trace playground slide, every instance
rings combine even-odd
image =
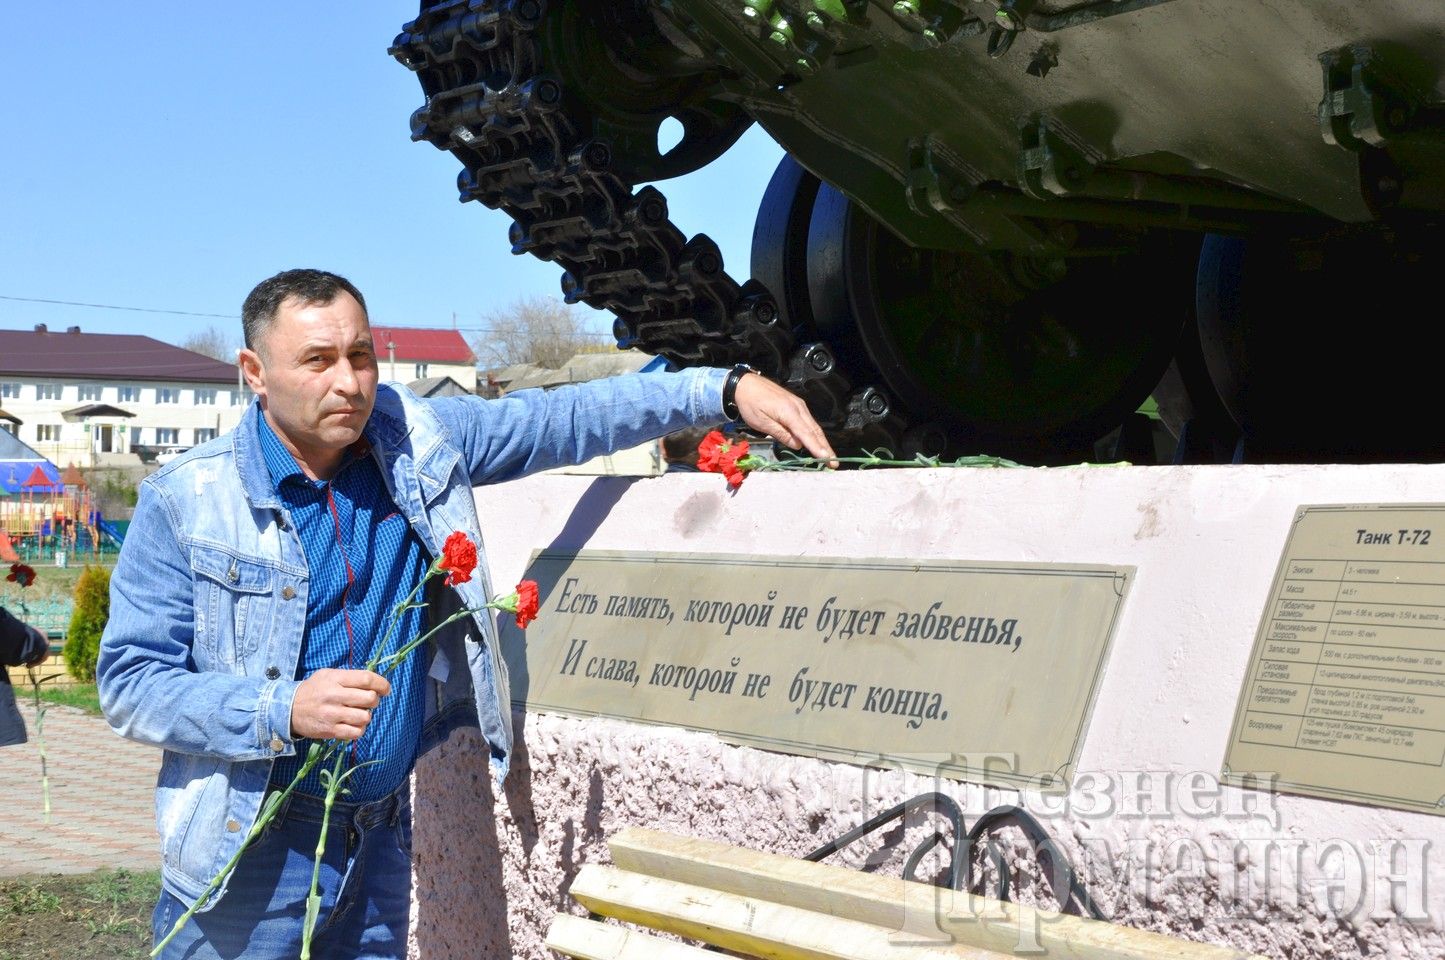
[[[124,536],[124,531],[113,523],[103,519],[97,519],[97,525],[101,532],[109,537],[118,547],[123,542]]]
[[[0,561],[12,563],[20,562],[20,557],[16,552],[6,532],[0,531]]]

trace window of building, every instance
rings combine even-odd
[[[171,445],[178,444],[179,440],[179,428],[156,428],[156,444],[161,445]]]
[[[99,385],[91,385],[83,384],[78,387],[79,401],[100,401],[102,398],[102,392],[103,388]]]
[[[195,438],[195,443],[199,444],[216,438],[218,431],[214,428],[198,428],[194,430]]]
[[[157,388],[156,393],[156,402],[159,404],[178,404],[180,401],[180,394],[181,392],[179,388]]]
[[[239,390],[230,391],[231,401],[230,399],[231,406],[241,405],[246,402],[245,392]]]
[[[428,376],[429,363],[425,362],[417,362],[415,365],[415,372],[414,379],[422,379]]]
[[[140,388],[133,386],[122,386],[118,388],[118,402],[139,402],[140,398]]]
[[[36,384],[36,400],[58,400],[62,398],[62,385],[58,384]]]
[[[197,388],[194,392],[196,405],[215,405],[216,402],[217,390],[212,388]]]
[[[57,442],[60,438],[60,425],[42,424],[36,426],[36,438],[38,442]]]
[[[21,384],[9,382],[0,383],[0,399],[19,399],[21,392]]]

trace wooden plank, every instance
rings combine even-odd
[[[546,933],[545,946],[579,960],[717,960],[717,953],[676,941],[666,940],[616,924],[610,924],[559,913],[553,920]]]
[[[924,941],[869,924],[636,873],[598,864],[583,865],[570,887],[570,895],[592,912],[709,943],[734,952],[771,960],[1006,960],[1003,954],[943,940]]]
[[[844,918],[924,937],[947,938],[1009,956],[1037,956],[1042,952],[1051,960],[1267,960],[1230,947],[1197,942],[1134,928],[991,899],[915,882],[633,826],[618,832],[608,842],[614,861],[621,869]]]

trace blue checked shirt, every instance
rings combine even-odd
[[[394,504],[364,438],[349,449],[331,481],[309,480],[258,410],[260,445],[272,480],[298,534],[309,571],[309,600],[297,681],[322,668],[363,668],[380,643],[390,652],[417,636],[423,627],[424,609],[407,610],[392,630],[393,609],[417,585],[431,560]],[[376,760],[353,774],[347,782],[346,802],[368,802],[386,797],[405,782],[416,758],[423,720],[423,652],[418,648],[387,675],[393,691],[382,699],[362,737],[348,750],[348,766]],[[283,788],[297,775],[311,742],[298,738],[295,754],[276,759],[270,781]],[[318,766],[297,786],[300,793],[324,797]]]

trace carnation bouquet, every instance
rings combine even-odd
[[[205,904],[236,867],[242,855],[259,838],[290,795],[314,768],[322,767],[319,777],[325,789],[323,816],[315,852],[310,893],[307,899],[300,958],[309,960],[311,943],[321,906],[319,881],[331,811],[338,796],[347,792],[346,781],[365,764],[348,766],[349,740],[314,741],[295,776],[284,790],[269,793],[255,822],[238,850],[151,952],[153,958]],[[477,563],[476,545],[462,532],[449,534],[440,556],[434,560],[408,595],[393,609],[388,629],[364,668],[384,675],[390,672],[410,654],[448,624],[477,612],[465,606],[392,651],[394,633],[406,610],[427,606],[419,599],[428,580],[445,574],[444,586],[453,587],[469,581]],[[513,614],[519,627],[525,629],[538,612],[538,588],[536,582],[524,579],[512,593],[489,600],[483,607]]]

